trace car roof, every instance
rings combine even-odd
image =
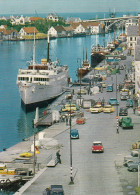
[[[71,129],[71,131],[79,131],[76,129]]]
[[[92,143],[103,143],[100,141],[95,141]]]

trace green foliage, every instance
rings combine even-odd
[[[10,21],[11,20],[0,20],[0,25],[7,25],[7,27],[11,27],[12,25]]]
[[[38,20],[31,23],[27,22],[26,21],[25,25],[20,25],[22,24],[16,25],[12,25],[10,21],[11,20],[0,20],[0,25],[7,25],[7,28],[10,29],[14,29],[18,31],[19,32],[21,28],[26,27],[36,27],[36,28],[40,33],[44,33],[47,34],[47,32],[50,27],[60,25],[60,26],[64,25],[62,26],[67,26],[69,25],[65,23],[64,19],[60,17],[58,22],[54,22],[50,20],[44,19]]]

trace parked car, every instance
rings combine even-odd
[[[97,152],[104,152],[104,148],[101,141],[94,141],[92,147],[92,153]]]
[[[130,97],[127,95],[121,95],[120,99],[122,100],[126,100]]]
[[[106,113],[111,113],[115,111],[114,107],[111,105],[105,105],[103,109],[103,112]]]
[[[133,107],[133,100],[131,99],[127,99],[126,103],[126,107]]]
[[[119,121],[119,125],[124,129],[133,129],[133,125],[134,126],[132,122],[132,119],[129,117],[122,117]]]
[[[119,103],[117,99],[116,98],[113,98],[109,99],[108,103],[111,105],[119,105]]]
[[[135,142],[133,145],[132,143],[132,148],[135,149],[139,149],[140,147],[140,141]]]
[[[119,111],[119,116],[127,116],[128,115],[128,111],[126,107],[121,107]]]
[[[74,111],[79,110],[79,107],[75,104],[65,104],[63,108],[60,110],[63,112],[70,111]]]
[[[70,134],[71,139],[79,139],[79,133],[77,129],[71,129]]]
[[[108,92],[112,92],[113,90],[113,85],[108,85],[106,88],[107,93]]]
[[[101,105],[95,105],[95,106],[90,108],[90,112],[93,113],[99,113],[103,111],[103,109]]]
[[[131,152],[131,156],[136,157],[140,156],[139,155],[139,151],[137,150],[132,150]]]
[[[129,161],[130,162],[134,162],[138,161],[138,158],[133,157],[132,155],[127,155],[129,156],[124,156],[123,166],[124,164],[124,166],[128,166]]]
[[[64,193],[63,186],[61,185],[51,185],[48,189],[47,187],[43,193],[43,195],[64,195]]]
[[[76,123],[80,125],[81,124],[85,124],[85,118],[83,117],[79,117],[76,119]]]
[[[128,164],[128,170],[133,172],[137,172],[138,170],[138,166],[140,166],[140,162],[132,162]]]
[[[102,82],[99,83],[101,84],[103,88],[106,88],[106,83]]]

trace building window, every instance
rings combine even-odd
[[[130,41],[132,41],[132,37],[130,37]]]

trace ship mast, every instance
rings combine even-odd
[[[47,62],[51,61],[49,59],[49,43],[50,45],[49,33],[48,34],[48,43],[47,56]]]
[[[83,64],[84,62],[84,47],[83,49]]]
[[[87,61],[87,47],[86,49],[86,63]]]
[[[34,70],[35,60],[35,28],[34,31],[34,37],[33,50],[33,68]]]

